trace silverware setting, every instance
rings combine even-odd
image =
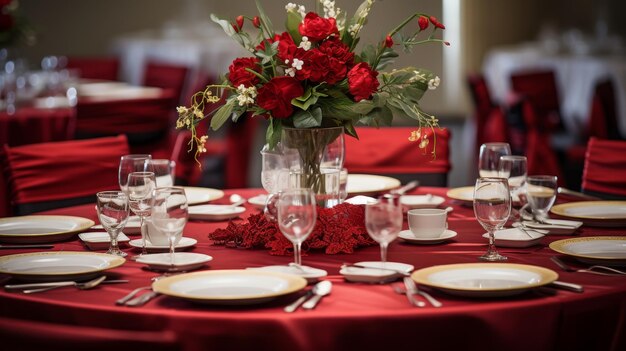
[[[284,308],[284,312],[291,313],[298,309],[301,305],[303,309],[314,309],[319,302],[322,298],[330,293],[332,289],[332,282],[328,281],[321,281],[316,284],[302,296]]]
[[[554,281],[546,286],[550,287],[580,293],[584,293],[584,287],[581,285],[567,282],[559,281]]]
[[[409,276],[410,272],[389,268],[369,266],[360,264],[355,264],[345,263],[340,267],[345,268],[353,267],[355,268],[376,269],[393,272],[400,275],[405,276]]]
[[[159,293],[155,291],[150,291],[148,292],[143,294],[130,300],[125,303],[125,306],[136,307],[145,305],[146,303],[155,298],[159,296]]]
[[[600,275],[613,276],[626,275],[626,272],[610,267],[599,265],[594,265],[589,267],[585,269],[578,269],[570,266],[556,256],[552,256],[551,259],[553,262],[563,270],[569,272],[575,272],[588,273]]]
[[[139,293],[144,290],[149,290],[153,288],[150,286],[143,286],[145,287],[140,287],[135,289],[125,296],[121,298],[116,301],[116,305],[122,305],[126,304],[126,302],[132,299]]]
[[[421,296],[429,302],[433,307],[437,308],[442,307],[442,303],[433,297],[428,293],[424,291],[419,289],[413,280],[409,277],[405,277],[404,280],[405,286],[407,290],[406,294],[408,299],[409,291],[413,295],[417,294]],[[418,307],[424,307],[422,305]]]
[[[100,284],[128,283],[128,280],[105,280],[107,276],[101,276],[86,282],[67,281],[40,283],[14,284],[6,285],[4,286],[5,290],[22,290],[25,294],[40,292],[63,287],[73,286],[79,289],[84,290],[93,288]]]

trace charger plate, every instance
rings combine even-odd
[[[585,225],[601,227],[617,227],[626,226],[626,201],[583,201],[579,202],[572,202],[553,206],[551,212],[561,216],[576,219],[582,221]]]
[[[550,243],[549,247],[553,250],[562,254],[574,257],[578,260],[586,263],[608,265],[614,265],[621,266],[626,265],[626,237],[614,236],[600,236],[596,237],[583,237],[559,240]]]
[[[388,191],[399,187],[401,183],[398,179],[386,176],[362,174],[348,174],[348,177],[346,185],[346,190],[349,195],[372,195]]]
[[[86,218],[70,216],[42,215],[10,217],[0,219],[0,241],[8,243],[41,243],[62,241],[73,237],[76,233],[81,232],[91,227],[95,224],[92,220]]]

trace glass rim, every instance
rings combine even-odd
[[[508,182],[508,178],[502,177],[497,177],[492,176],[488,177],[479,177],[478,176],[477,181],[481,180],[484,181],[503,181],[503,180]]]
[[[553,175],[528,175],[527,178],[527,180],[532,180],[530,179],[539,180],[552,180],[557,181],[558,179],[558,177]]]
[[[489,143],[485,143],[481,144],[481,147],[486,146],[506,146],[510,147],[510,144],[505,142],[487,142]]]
[[[500,159],[520,160],[527,160],[527,158],[526,156],[516,155],[504,155],[500,156]]]
[[[135,172],[131,172],[127,175],[130,177],[131,175],[146,176],[151,176],[149,175],[155,176],[155,174],[154,172],[146,171],[139,171]]]
[[[119,159],[152,159],[152,158],[151,154],[129,154],[125,155],[124,155]]]
[[[100,197],[101,196],[108,196],[113,195],[117,196],[122,195],[127,196],[127,195],[124,191],[118,190],[104,190],[106,191],[101,191],[96,193],[96,196]]]

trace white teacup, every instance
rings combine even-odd
[[[409,227],[413,235],[418,238],[436,238],[441,236],[447,228],[447,211],[444,209],[412,209],[407,212],[407,216]]]
[[[142,229],[142,235],[144,235],[147,241],[151,244],[155,246],[169,246],[169,240],[167,234],[158,229],[153,223],[150,217],[145,219],[144,225]],[[177,245],[183,235],[177,235],[175,240],[174,245]]]

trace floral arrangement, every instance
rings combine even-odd
[[[407,116],[416,120],[419,127],[408,140],[418,141],[421,148],[428,146],[428,140],[421,128],[436,128],[439,120],[420,109],[419,101],[425,92],[438,86],[441,80],[428,70],[411,67],[382,72],[398,55],[394,49],[399,47],[408,52],[416,45],[433,42],[450,44],[434,37],[438,30],[446,28],[435,17],[420,13],[414,13],[390,31],[375,45],[365,45],[360,52],[356,52],[360,32],[366,22],[375,0],[365,0],[351,17],[335,5],[335,1],[323,0],[316,1],[316,12],[306,12],[305,7],[289,3],[286,7],[286,31],[277,33],[257,0],[258,15],[253,17],[237,16],[233,22],[211,15],[211,19],[222,27],[225,32],[250,52],[253,56],[237,58],[231,64],[227,75],[221,84],[210,85],[193,95],[190,107],[178,106],[177,128],[191,129],[190,150],[196,147],[196,156],[205,150],[204,145],[208,137],[195,129],[201,120],[210,118],[210,129],[217,130],[229,119],[235,122],[246,113],[267,118],[269,122],[266,134],[267,143],[273,148],[280,139],[283,127],[310,128],[343,126],[346,133],[358,138],[354,126],[360,124],[373,126],[390,125],[394,116]],[[252,34],[243,30],[247,20],[253,27]]]
[[[5,48],[21,44],[32,45],[35,40],[34,32],[24,17],[19,14],[19,4],[17,0],[0,0],[0,48]]]

